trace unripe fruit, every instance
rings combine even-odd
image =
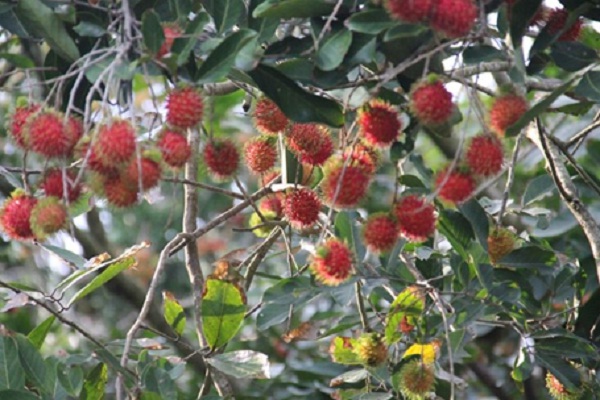
[[[569,391],[554,375],[549,372],[547,372],[545,381],[547,389],[554,400],[579,400],[581,397],[581,390]]]
[[[393,379],[404,397],[408,400],[424,400],[429,393],[434,390],[435,382],[435,376],[434,365],[425,363],[418,359],[415,359],[408,362],[402,367],[400,371]]]
[[[430,23],[433,29],[441,32],[450,38],[457,38],[465,36],[471,31],[474,26],[478,16],[478,7],[474,4],[473,0],[438,0],[434,6]]]
[[[515,235],[509,230],[500,226],[499,228],[493,228],[488,237],[487,241],[489,258],[491,263],[495,264],[502,258],[512,252],[515,247]]]
[[[44,156],[49,158],[58,157],[64,157],[69,155],[72,148],[72,141],[66,125],[63,120],[64,116],[62,114],[52,111],[42,111],[42,112],[30,115],[23,127],[25,141],[31,150]]]
[[[249,219],[248,224],[250,228],[259,227],[252,230],[255,235],[260,238],[264,238],[268,236],[271,232],[275,226],[264,225],[263,221],[260,217],[257,212],[251,214]],[[266,223],[267,222],[272,221],[277,218],[277,214],[272,211],[265,211],[261,210],[261,213]]]
[[[395,219],[389,215],[384,213],[379,213],[369,216],[363,228],[363,236],[366,247],[372,252],[377,254],[389,252],[394,246],[397,241],[399,227]]]
[[[292,227],[299,229],[304,229],[313,225],[317,222],[321,203],[315,192],[309,189],[303,188],[296,189],[286,194],[283,203],[283,212]]]
[[[379,152],[374,148],[358,142],[355,146],[344,149],[343,157],[344,161],[348,158],[350,158],[350,165],[360,166],[367,174],[371,175],[375,173],[379,164],[381,156]]]
[[[44,241],[48,236],[57,232],[65,227],[68,216],[66,207],[55,197],[47,197],[38,201],[34,208],[32,210],[30,220],[31,227],[36,239]]]
[[[8,126],[8,130],[14,139],[18,146],[24,149],[30,149],[29,145],[26,143],[26,139],[24,135],[23,128],[26,122],[29,117],[37,112],[41,109],[40,105],[36,104],[32,104],[30,105],[17,107],[11,117]]]
[[[374,146],[385,147],[391,145],[397,138],[400,134],[402,128],[398,113],[393,107],[386,102],[381,100],[372,100],[359,111],[358,116],[358,124],[364,137],[366,142]]]
[[[492,105],[489,113],[490,125],[491,130],[502,137],[505,136],[506,129],[508,128],[518,121],[528,109],[528,102],[522,97],[515,94],[507,94],[496,98]]]
[[[504,159],[504,153],[501,142],[495,137],[484,135],[473,137],[468,147],[465,156],[466,162],[469,168],[474,174],[486,177],[494,176],[502,170],[502,166]]]
[[[323,283],[330,286],[336,286],[344,282],[350,277],[352,270],[352,253],[344,242],[336,238],[331,238],[316,249],[316,254],[312,256],[310,266],[311,270],[317,279]]]
[[[472,176],[468,172],[457,169],[451,170],[447,167],[437,175],[435,182],[436,191],[441,199],[451,204],[459,204],[469,199],[472,195],[475,189],[476,184]]]
[[[551,9],[548,16],[547,30],[550,35],[555,35],[565,27],[569,16],[569,11],[563,8]],[[575,41],[579,39],[583,25],[583,21],[579,16],[576,21],[564,32],[560,36],[557,40],[560,41]]]
[[[415,23],[427,21],[432,11],[435,0],[386,0],[385,5],[389,13],[393,18],[412,23]]]
[[[260,137],[253,139],[246,144],[244,148],[244,155],[245,163],[252,172],[259,174],[264,173],[273,168],[277,160],[277,149],[275,143],[267,137]]]
[[[82,188],[82,184],[73,185],[77,177],[73,171],[68,170],[63,177],[63,172],[59,169],[52,169],[47,171],[40,185],[40,187],[45,193],[47,197],[53,196],[63,200],[64,196],[64,185],[66,182],[67,192],[67,198],[70,203],[75,202],[80,196]]]
[[[4,231],[11,239],[22,240],[33,239],[34,237],[30,222],[31,213],[38,200],[31,196],[27,195],[21,190],[16,190],[11,194],[11,198],[6,200],[0,212],[0,222]]]
[[[189,159],[191,155],[191,149],[187,140],[181,133],[170,130],[166,130],[161,133],[157,146],[158,145],[163,159],[166,164],[172,167],[177,168],[183,167]]]
[[[408,240],[412,242],[421,242],[427,240],[428,237],[432,236],[435,231],[436,218],[433,205],[426,202],[424,198],[419,197],[415,195],[410,195],[400,199],[396,204],[394,208],[394,212],[400,228],[400,233]]]
[[[388,354],[388,350],[382,339],[381,335],[377,333],[363,333],[357,340],[353,350],[362,364],[373,367],[381,364],[386,361]]]
[[[159,182],[161,175],[161,171],[160,164],[148,157],[141,157],[138,165],[138,160],[135,156],[131,160],[123,173],[123,178],[122,178],[127,185],[138,188],[140,181],[140,171],[141,173],[141,186],[142,190],[146,190],[155,187]]]
[[[237,171],[239,164],[239,153],[234,143],[230,140],[226,139],[221,141],[213,141],[206,144],[203,154],[205,163],[210,173],[218,180],[224,180],[230,178]]]
[[[99,126],[96,139],[92,146],[94,155],[101,164],[110,169],[117,165],[127,163],[133,157],[136,148],[135,137],[135,128],[126,120],[115,119],[109,123]]]
[[[410,110],[414,115],[423,125],[430,126],[435,126],[443,124],[449,121],[452,115],[454,107],[452,100],[452,95],[444,86],[442,82],[432,77],[413,86],[410,95]]]
[[[371,176],[366,173],[364,169],[358,166],[348,164],[344,166],[344,163],[340,160],[333,160],[325,166],[323,179],[320,184],[321,189],[324,201],[327,205],[336,209],[346,209],[355,208],[367,193],[368,188],[370,184]]]
[[[271,135],[275,135],[285,129],[289,122],[288,118],[285,115],[273,101],[265,97],[261,97],[256,103],[253,115],[254,123],[258,131],[264,134]]]
[[[168,123],[175,128],[184,129],[190,128],[195,126],[202,120],[203,112],[203,100],[201,94],[193,87],[186,86],[174,89],[169,94],[166,101],[167,115],[166,119]]]

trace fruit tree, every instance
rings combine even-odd
[[[5,0],[0,2],[0,115],[3,120],[0,160],[0,400],[9,399],[408,399],[600,399],[600,79],[600,0]]]

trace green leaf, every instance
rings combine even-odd
[[[270,327],[281,323],[287,319],[291,305],[298,307],[304,304],[312,299],[320,293],[315,287],[311,285],[310,278],[303,276],[281,279],[275,285],[269,288],[264,292],[262,300],[263,305],[257,317],[257,328],[262,331]]]
[[[46,387],[46,376],[48,372],[44,360],[36,348],[25,336],[19,335],[15,337],[17,345],[20,363],[29,381],[37,387],[46,392],[50,392],[52,388]]]
[[[14,174],[10,172],[5,168],[1,166],[0,167],[0,175],[1,175],[6,179],[9,184],[16,188],[22,188],[22,183]]]
[[[346,244],[347,243],[350,249],[354,249],[354,242],[352,232],[352,222],[347,212],[338,212],[335,218],[335,228],[336,236],[343,240]]]
[[[40,246],[54,254],[68,263],[74,266],[78,269],[83,268],[88,261],[84,258],[63,248],[47,244],[39,243],[39,247]]]
[[[20,22],[28,29],[26,30],[36,36],[44,38],[48,44],[59,56],[68,61],[72,62],[77,60],[81,56],[75,43],[66,30],[64,24],[54,12],[40,0],[20,0],[15,7],[14,11]]]
[[[341,127],[344,123],[344,117],[341,106],[335,101],[311,94],[302,89],[293,81],[275,69],[264,65],[259,65],[255,70],[247,72],[255,82],[260,90],[264,92],[266,96],[273,100],[288,117],[294,121],[304,123],[312,122],[321,123],[335,127]]]
[[[469,258],[469,255],[466,250],[469,246],[472,239],[474,239],[474,234],[471,225],[465,217],[459,213],[451,210],[443,210],[438,221],[438,226],[441,233],[449,240],[453,247],[461,256],[466,262]]]
[[[267,0],[260,5],[254,10],[253,15],[254,18],[281,18],[285,19],[292,18],[307,18],[326,15],[329,15],[333,10],[335,3],[324,0]]]
[[[235,378],[242,379],[270,379],[269,363],[267,355],[257,352],[249,350],[239,350],[233,352],[218,354],[206,360],[211,366],[224,373]]]
[[[578,85],[575,89],[575,94],[586,98],[597,103],[600,103],[600,71],[588,71],[582,78]]]
[[[510,33],[512,41],[514,47],[520,47],[522,39],[529,26],[529,22],[534,16],[542,2],[542,0],[529,0],[525,1],[518,1],[512,6],[510,22]]]
[[[365,369],[354,370],[348,371],[344,373],[333,378],[330,383],[330,387],[336,387],[341,385],[344,383],[356,383],[360,382],[364,380],[369,376],[369,372]]]
[[[30,58],[23,55],[10,53],[0,53],[0,59],[4,59],[4,60],[18,68],[31,68],[36,67],[34,63]]]
[[[136,264],[136,261],[134,257],[127,257],[111,264],[103,271],[91,281],[76,293],[73,296],[69,302],[67,307],[69,307],[77,301],[101,287],[107,282],[123,271],[130,268]]]
[[[86,37],[91,37],[98,38],[104,36],[107,32],[105,28],[101,26],[91,22],[87,21],[81,21],[80,23],[73,27],[73,30],[79,34],[79,36]]]
[[[46,337],[55,319],[55,316],[51,316],[45,320],[30,332],[27,337],[34,346],[39,350],[43,344]]]
[[[161,25],[159,15],[153,10],[146,10],[142,16],[142,24],[141,28],[144,44],[149,49],[152,54],[157,54],[165,40],[163,29]]]
[[[508,137],[516,135],[532,121],[541,114],[547,110],[555,100],[570,88],[573,82],[572,78],[559,87],[536,104],[530,109],[514,124],[506,130],[506,136]]]
[[[569,362],[565,361],[562,357],[551,354],[548,354],[544,351],[537,351],[537,347],[536,345],[535,360],[540,366],[545,368],[557,378],[567,389],[572,390],[580,386],[581,382],[581,378],[580,374]]]
[[[20,364],[17,344],[13,338],[8,336],[0,336],[0,389],[17,389],[22,388],[25,384],[25,373]]]
[[[141,379],[145,389],[160,395],[160,399],[173,399],[177,398],[177,390],[175,385],[168,372],[161,368],[151,366],[145,369]]]
[[[477,239],[483,248],[487,251],[487,241],[489,234],[489,221],[487,215],[484,210],[476,199],[472,199],[467,202],[462,204],[459,208],[463,216],[469,221]]]
[[[387,29],[394,27],[398,23],[389,18],[389,14],[384,10],[379,8],[380,9],[371,9],[353,14],[347,21],[346,25],[349,30],[357,32],[375,35],[380,33]]]
[[[89,372],[85,379],[82,392],[79,397],[79,400],[104,400],[105,388],[108,378],[108,371],[107,367],[104,363],[100,363]]]
[[[466,64],[471,64],[490,61],[499,60],[504,58],[504,53],[500,50],[492,46],[488,45],[480,45],[467,48],[463,53],[463,59]]]
[[[525,190],[522,201],[523,205],[528,205],[545,197],[552,194],[556,189],[554,182],[551,176],[547,174],[544,174],[533,179],[529,182]]]
[[[185,327],[186,322],[186,318],[184,310],[180,303],[177,300],[172,293],[165,291],[163,293],[164,313],[164,317],[167,322],[179,336],[182,334]]]
[[[542,268],[546,267],[555,261],[555,256],[552,251],[546,250],[536,246],[526,246],[512,251],[512,252],[498,261],[498,264],[508,267],[517,268]]]
[[[542,351],[546,354],[569,359],[588,358],[598,360],[598,353],[594,346],[584,339],[576,336],[557,336],[536,341],[535,347],[536,351]]]
[[[424,25],[418,24],[397,24],[391,28],[387,30],[384,36],[384,42],[394,41],[394,40],[406,38],[415,37],[425,32],[427,29]]]
[[[566,71],[573,72],[578,71],[593,63],[598,61],[598,54],[594,50],[583,44],[578,42],[557,42],[552,45],[551,50],[551,56],[557,66],[558,66]]]
[[[21,38],[30,38],[31,36],[26,28],[21,21],[19,21],[14,9],[15,4],[1,4],[0,15],[0,26],[1,26],[8,31]]]
[[[40,397],[37,396],[30,392],[19,390],[0,390],[0,400],[40,400]]]
[[[61,363],[57,369],[57,377],[60,383],[67,393],[72,396],[77,397],[82,389],[84,381],[84,376],[82,368],[76,365],[68,366]]]
[[[245,9],[245,6],[243,0],[203,0],[202,3],[207,11],[212,17],[219,34],[227,31],[235,25],[242,15]]]
[[[199,83],[206,83],[219,81],[225,77],[233,66],[237,55],[244,45],[256,36],[256,32],[247,29],[243,29],[233,33],[223,40],[210,54],[200,67],[197,74]]]
[[[359,359],[357,355],[353,350],[356,340],[352,338],[348,337],[335,337],[330,348],[332,358],[336,363],[346,365],[361,365],[362,363]]]
[[[347,30],[341,30],[336,33],[325,38],[316,54],[315,63],[322,71],[331,71],[337,68],[343,61],[345,56],[349,49],[352,42],[352,33]]]
[[[275,33],[278,27],[280,22],[279,18],[255,18],[253,15],[254,10],[262,3],[262,0],[251,0],[249,10],[248,27],[254,30],[259,33],[258,37],[257,39],[259,43],[265,42],[269,42]]]
[[[403,174],[398,179],[398,183],[404,186],[410,187],[413,188],[425,188],[425,186],[423,182],[416,176],[415,175]]]
[[[575,333],[583,337],[592,337],[596,328],[596,323],[600,318],[600,288],[597,288],[593,294],[590,297],[587,302],[580,307],[577,319],[575,323]],[[595,336],[599,336],[597,332]]]
[[[390,345],[399,341],[402,337],[403,333],[400,328],[401,324],[405,323],[411,326],[416,326],[417,318],[424,312],[425,301],[422,295],[413,288],[407,288],[398,294],[396,298],[390,306],[390,310],[386,318],[385,335],[385,342]]]
[[[243,321],[246,308],[245,306],[246,300],[242,289],[232,283],[215,279],[206,279],[202,304],[202,316],[204,335],[209,346],[213,350],[224,345],[235,336],[240,328]]]
[[[582,116],[588,113],[590,109],[594,106],[594,103],[589,101],[584,101],[576,103],[570,104],[554,108],[552,112],[558,112],[567,114],[575,116]]]
[[[88,212],[93,208],[94,204],[91,200],[92,196],[92,192],[85,192],[87,193],[82,193],[76,201],[72,203],[70,203],[68,208],[69,216],[72,219],[80,215],[82,215]]]
[[[177,65],[181,66],[188,62],[189,56],[192,51],[198,42],[199,39],[203,32],[204,28],[210,19],[207,13],[201,11],[187,27],[184,34],[184,37],[177,38],[173,43],[171,51],[172,53],[177,54]]]

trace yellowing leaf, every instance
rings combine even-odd
[[[409,347],[405,352],[403,358],[413,355],[419,355],[424,363],[429,364],[433,363],[437,356],[437,351],[439,348],[439,344],[436,342],[425,344],[420,344],[416,343]]]

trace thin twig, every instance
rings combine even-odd
[[[502,219],[505,212],[507,203],[508,203],[510,191],[514,182],[515,174],[519,151],[524,137],[524,131],[521,131],[518,137],[514,147],[511,162],[509,166],[507,179],[499,213],[498,213],[496,222],[496,226],[499,227],[502,225]]]
[[[359,279],[355,284],[355,292],[357,307],[363,329],[366,332],[370,332],[370,328],[366,312],[363,298],[362,293],[362,286]]]
[[[246,198],[243,195],[229,190],[206,184],[190,179],[180,178],[162,178],[162,180],[166,182],[179,183],[199,188],[204,189],[217,193],[225,195],[236,199],[243,200]]]

